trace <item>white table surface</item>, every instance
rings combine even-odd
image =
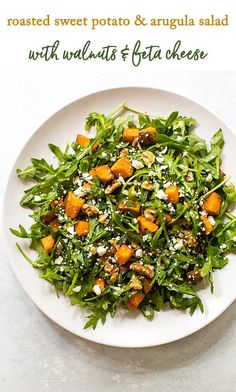
[[[81,392],[156,391],[175,392],[179,390],[191,392],[236,392],[236,302],[211,324],[197,333],[182,340],[164,346],[142,349],[122,349],[103,346],[86,341],[71,334],[53,323],[37,309],[21,288],[11,270],[7,259],[1,246],[0,253],[0,388],[1,392],[20,392],[77,391]],[[76,99],[95,90],[127,85],[139,85],[163,88],[185,95],[200,102],[222,117],[232,128],[236,127],[235,109],[236,105],[236,72],[159,72],[143,75],[142,71],[134,70],[131,76],[125,73],[108,73],[94,72],[90,74],[66,71],[44,72],[39,70],[33,72],[6,70],[1,82],[2,106],[2,116],[0,155],[1,159],[0,172],[0,197],[2,201],[3,191],[12,164],[23,145],[36,128],[58,109]]]

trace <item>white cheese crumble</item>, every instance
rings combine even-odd
[[[89,173],[88,173],[82,173],[82,177],[88,180],[93,178],[92,177]]]
[[[81,286],[77,286],[75,287],[74,287],[73,291],[76,293],[80,292],[81,288]]]
[[[58,256],[55,260],[54,263],[57,265],[61,265],[63,261],[63,260],[62,256]]]
[[[232,239],[235,243],[236,241],[236,237],[235,235]]]
[[[101,158],[106,158],[107,157],[107,153],[106,152],[102,152],[101,156],[103,157]]]
[[[37,196],[34,196],[34,201],[37,201],[35,202],[40,201],[41,201],[41,197],[39,195],[35,195]]]
[[[132,166],[136,169],[140,169],[144,167],[143,163],[137,160],[132,160]]]
[[[93,290],[96,295],[100,295],[102,291],[100,286],[98,285],[94,285],[93,288]]]
[[[183,239],[178,238],[177,237],[176,242],[174,246],[174,249],[177,250],[181,249],[184,245],[183,243]]]
[[[107,251],[106,247],[102,246],[98,246],[97,248],[97,252],[99,256],[103,256],[106,252]]]
[[[171,182],[168,182],[164,183],[163,187],[164,185],[164,188],[167,188],[171,186],[173,184]]]
[[[163,157],[156,157],[156,161],[159,163],[163,163],[164,159]]]
[[[75,234],[74,226],[69,227],[67,228],[67,232],[72,235],[76,235]]]
[[[209,216],[208,219],[209,223],[213,226],[214,226],[216,222],[215,223],[215,219],[211,216]]]
[[[211,173],[209,173],[206,178],[207,183],[208,182],[211,182],[213,178]]]
[[[128,190],[124,190],[121,192],[125,195],[128,195]]]
[[[81,197],[85,195],[86,193],[84,189],[80,187],[79,187],[75,189],[73,193],[74,193],[75,196],[77,196]]]
[[[135,253],[135,256],[138,258],[142,258],[143,254],[143,253],[142,249],[137,249]]]
[[[167,200],[168,197],[163,190],[158,190],[156,193],[156,197],[160,199],[161,200]]]

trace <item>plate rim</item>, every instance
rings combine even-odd
[[[216,119],[225,124],[226,127],[231,131],[234,136],[236,136],[236,131],[229,126],[228,123],[217,114],[206,106],[202,104],[197,100],[190,98],[185,95],[177,93],[173,91],[157,87],[141,86],[129,86],[121,86],[100,90],[96,90],[88,94],[80,96],[76,99],[62,106],[57,110],[38,126],[26,140],[20,149],[9,171],[7,180],[3,189],[3,193],[1,213],[1,227],[3,234],[1,237],[1,242],[11,268],[18,282],[32,302],[46,316],[60,327],[78,337],[94,343],[105,345],[110,347],[129,348],[143,348],[160,346],[183,339],[201,330],[210,324],[228,309],[235,300],[236,299],[236,295],[226,303],[226,305],[223,310],[221,309],[212,317],[204,322],[200,327],[198,326],[190,331],[185,333],[179,338],[170,338],[161,343],[136,344],[108,343],[104,342],[94,335],[94,337],[79,334],[69,327],[64,325],[64,321],[62,319],[59,323],[55,317],[47,312],[47,310],[42,308],[37,299],[33,299],[28,290],[22,282],[15,267],[12,259],[10,255],[10,250],[8,247],[5,231],[7,226],[5,224],[5,216],[4,207],[6,203],[7,193],[11,178],[15,175],[16,164],[27,145],[31,140],[40,130],[44,125],[60,112],[64,110],[69,106],[76,104],[79,100],[87,99],[98,94],[121,90],[141,90],[139,89],[158,91],[162,93],[170,94],[179,98],[188,100],[191,103],[196,105],[212,114]]]

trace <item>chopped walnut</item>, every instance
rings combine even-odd
[[[107,219],[109,215],[110,214],[107,213],[100,215],[98,220],[100,224],[101,222],[102,224],[105,223],[105,222]]]
[[[118,241],[115,239],[111,239],[110,242],[115,249],[118,250],[120,246],[119,241]]]
[[[110,185],[108,185],[105,189],[105,191],[104,191],[106,195],[108,195],[112,193],[117,189],[122,186],[122,182],[120,181],[116,181],[114,182]]]
[[[94,255],[97,253],[97,248],[93,246],[92,246],[90,250],[91,254]]]
[[[122,149],[120,153],[120,157],[126,157],[128,154],[128,150],[129,149],[126,148]]]
[[[132,186],[130,189],[130,195],[134,197],[138,197],[139,195],[135,189],[135,186]]]
[[[152,209],[145,209],[144,212],[144,217],[150,221],[150,222],[154,222],[155,220],[155,216],[154,216],[156,212],[156,210]]]
[[[140,280],[137,276],[133,274],[130,281],[130,288],[134,289],[135,290],[141,290],[142,288],[142,284]]]
[[[143,162],[144,160],[145,165],[149,167],[155,162],[155,158],[154,154],[150,151],[144,151],[141,155]]]
[[[114,265],[113,265],[107,261],[104,266],[104,270],[105,272],[110,274],[112,271],[114,267]]]
[[[190,282],[188,283],[196,284],[203,279],[201,275],[201,271],[200,269],[195,271],[194,270],[192,271],[187,272],[187,280]]]
[[[152,190],[153,188],[153,184],[147,181],[145,181],[141,184],[141,188],[147,190]]]
[[[184,244],[184,246],[188,246],[188,247],[192,248],[196,247],[197,243],[196,239],[191,230],[184,230],[183,232],[184,236],[183,240]]]
[[[151,278],[153,278],[154,274],[154,267],[148,264],[144,265],[141,264],[137,262],[135,262],[130,265],[130,269],[135,272],[141,275]]]
[[[189,171],[186,176],[186,181],[188,182],[192,182],[194,179],[193,173],[190,171]]]
[[[96,207],[91,205],[85,204],[82,207],[82,211],[88,216],[94,216],[98,214],[99,213],[99,209]]]
[[[136,250],[140,248],[140,245],[139,245],[132,241],[131,243],[131,247],[134,249],[136,249]]]
[[[139,138],[137,137],[136,139],[135,137],[132,143],[132,147],[136,148],[137,147],[139,146]]]
[[[110,275],[110,279],[109,279],[108,283],[114,283],[118,277],[119,273],[119,267],[115,265],[114,265],[107,261],[104,266],[104,271],[108,274]]]

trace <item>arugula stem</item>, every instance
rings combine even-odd
[[[107,117],[107,118],[111,118],[112,117],[118,112],[124,108],[126,107],[126,105],[124,101],[123,103],[122,103],[110,113]]]
[[[226,176],[224,180],[208,192],[200,198],[200,202],[201,201],[204,199],[216,190],[218,189],[228,181],[230,177],[228,176]]]

